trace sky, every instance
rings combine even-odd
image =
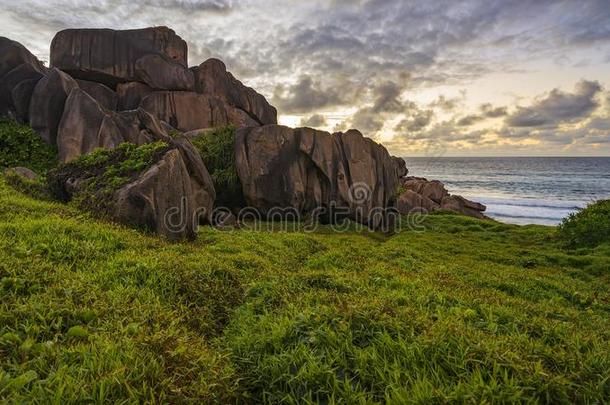
[[[291,126],[308,126],[329,131],[342,131],[353,128],[384,144],[394,156],[610,156],[610,0],[526,1],[500,0],[432,1],[382,0],[131,0],[0,0],[0,34],[22,43],[41,59],[49,61],[49,45],[56,31],[67,28],[100,28],[127,29],[164,25],[174,29],[189,45],[189,65],[196,65],[211,57],[221,58],[235,76],[267,97],[278,109],[279,123]]]

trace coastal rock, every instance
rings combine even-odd
[[[58,131],[57,144],[60,162],[68,162],[79,156],[90,152],[97,148],[105,148],[112,149],[124,142],[129,142],[139,145],[157,139],[164,139],[168,136],[158,121],[143,110],[137,110],[118,113],[106,109],[91,96],[80,88],[76,88],[70,94],[66,102],[64,111]]]
[[[31,92],[24,92],[25,86],[21,86],[21,89],[16,93],[20,97],[17,101],[13,97],[13,91],[25,81],[39,80],[46,73],[46,69],[42,63],[22,45],[5,37],[0,37],[0,116],[6,116],[19,119],[21,121],[28,114],[22,110],[17,111],[18,105],[20,109],[25,99],[31,97]],[[28,88],[32,88],[31,83]]]
[[[181,131],[190,131],[198,129],[222,126],[233,124],[238,127],[257,125],[248,115],[226,104],[217,98],[192,92],[154,92],[145,97],[141,102],[140,107],[159,119],[166,122],[174,128]]]
[[[0,78],[15,68],[23,64],[26,64],[33,67],[42,74],[45,70],[44,65],[28,50],[22,45],[5,37],[0,37]]]
[[[435,180],[429,181],[423,178],[417,178],[411,177],[403,180],[402,185],[405,190],[410,190],[427,198],[439,204],[442,202],[443,198],[449,195],[443,184],[439,181]]]
[[[463,197],[455,195],[445,196],[442,201],[441,205],[441,209],[452,211],[458,213],[460,213],[465,215],[483,219],[486,216],[482,213],[487,209],[484,205],[476,202],[471,201]]]
[[[89,81],[83,80],[77,80],[79,87],[92,97],[104,108],[110,110],[116,111],[118,103],[118,97],[116,93],[105,85]]]
[[[25,80],[21,82],[12,89],[11,96],[15,113],[15,119],[19,122],[23,124],[29,123],[29,111],[31,99],[36,85],[40,79],[31,79],[29,80]]]
[[[153,92],[152,88],[145,84],[137,82],[128,82],[126,83],[121,83],[117,85],[118,103],[118,108],[120,111],[137,109],[140,105],[142,99]]]
[[[397,201],[397,208],[400,213],[408,214],[411,213],[423,213],[425,214],[430,213],[439,209],[440,205],[429,198],[410,190],[407,190],[400,194]]]
[[[398,178],[402,178],[408,175],[408,169],[407,169],[405,160],[402,158],[394,156],[392,156],[392,159],[395,165],[396,173]]]
[[[487,218],[483,213],[487,208],[483,205],[466,199],[460,196],[454,195],[450,195],[442,183],[436,180],[430,181],[424,178],[414,177],[406,177],[401,180],[401,187],[403,191],[398,195],[397,206],[398,211],[402,214],[417,213],[430,213],[439,210],[446,210],[477,218]]]
[[[84,165],[78,161],[61,166],[49,174],[49,185],[53,195],[64,201],[68,201],[82,194],[86,197],[81,199],[83,208],[94,210],[96,215],[103,215],[124,224],[153,231],[171,240],[194,239],[199,223],[209,223],[215,198],[215,192],[212,180],[199,155],[192,144],[185,138],[175,139],[167,138],[154,152],[145,167],[134,173],[128,172],[129,178],[126,183],[115,187],[110,183],[100,183],[101,176],[112,166],[118,171],[127,158],[124,146],[115,150],[103,160],[99,159],[91,165]]]
[[[267,102],[264,96],[258,93],[253,89],[244,85],[229,72],[227,72],[225,64],[220,60],[212,58],[207,60],[197,67],[191,68],[194,74],[196,91],[203,94],[220,98],[228,104],[244,111],[254,120],[260,125],[277,124],[277,110]]]
[[[70,29],[57,32],[51,44],[51,65],[69,73],[73,77],[105,84],[114,89],[118,83],[134,81],[144,82],[154,88],[165,90],[191,90],[194,86],[193,74],[187,69],[187,44],[168,27],[154,27],[144,29],[119,31],[107,29]]]
[[[331,221],[347,217],[376,228],[382,225],[385,219],[382,209],[394,206],[396,189],[398,184],[394,163],[385,148],[354,130],[333,134],[308,128],[293,129],[276,124],[260,127],[249,127],[237,131],[235,143],[237,169],[246,203],[268,216],[278,209],[291,210],[299,214],[311,213],[320,208],[325,208],[326,219]],[[332,218],[328,215],[338,215]]]
[[[72,90],[79,87],[77,82],[65,73],[53,67],[46,76],[39,80],[35,87],[31,98],[29,110],[30,124],[33,129],[40,135],[45,142],[51,145],[56,145],[57,130],[63,114],[65,101]]]
[[[116,194],[116,217],[120,222],[134,224],[140,227],[146,227],[171,240],[177,240],[186,238],[193,239],[196,235],[197,227],[200,222],[208,222],[212,212],[215,196],[215,192],[212,180],[198,154],[190,147],[185,144],[168,151],[162,158],[134,181],[120,189]]]

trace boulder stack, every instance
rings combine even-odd
[[[408,171],[404,159],[390,156],[386,149],[355,130],[333,134],[308,128],[294,129],[277,125],[277,111],[263,96],[234,77],[219,59],[210,59],[189,69],[187,43],[167,26],[119,31],[107,29],[69,29],[57,33],[51,44],[49,69],[23,46],[6,38],[0,38],[0,114],[28,124],[49,144],[56,147],[62,165],[51,177],[56,194],[65,199],[93,191],[88,197],[94,201],[108,199],[108,215],[121,222],[149,228],[170,238],[193,237],[196,227],[191,218],[202,213],[209,220],[217,191],[197,149],[180,132],[193,137],[212,128],[234,126],[236,134],[227,129],[209,153],[221,153],[222,159],[212,159],[212,172],[230,176],[236,193],[235,201],[227,201],[231,209],[244,208],[253,209],[267,217],[288,212],[301,216],[310,214],[329,222],[348,218],[375,228],[391,225],[390,213],[447,209],[482,218],[484,207],[447,192],[441,183],[406,177]],[[156,151],[153,160],[137,164],[138,169],[108,183],[120,187],[108,190],[104,167],[79,169],[79,157],[100,148],[118,151],[115,159],[130,148],[146,148],[161,141],[167,146]],[[184,228],[174,233],[166,215],[175,209],[187,219]],[[221,161],[228,167],[214,167]],[[397,196],[401,185],[404,192]]]
[[[355,130],[333,134],[308,128],[293,129],[277,125],[243,128],[237,132],[235,143],[237,171],[242,184],[244,197],[247,205],[256,208],[267,217],[279,208],[283,210],[289,209],[298,214],[317,212],[322,218],[336,215],[335,219],[349,218],[376,228],[384,224],[386,212],[380,210],[394,205],[398,183],[394,161],[385,148]]]
[[[400,213],[404,214],[415,213],[429,213],[441,210],[445,210],[482,219],[487,217],[482,213],[487,209],[484,205],[468,200],[463,197],[455,195],[450,195],[441,181],[434,180],[430,181],[424,178],[416,177],[404,177],[400,180],[401,190],[398,196],[397,203],[397,207]]]

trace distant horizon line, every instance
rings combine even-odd
[[[437,156],[413,155],[408,156],[400,156],[403,158],[427,158],[432,159],[455,158],[610,158],[610,155],[601,156],[584,156],[572,155],[568,156],[556,155],[549,155],[545,156],[535,155],[527,156],[529,155],[478,155],[474,156],[460,155],[453,156],[449,155]]]

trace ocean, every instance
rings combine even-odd
[[[450,192],[487,205],[487,215],[499,221],[517,224],[531,224],[556,225],[569,214],[595,200],[610,198],[610,157],[434,157],[405,157],[410,176],[424,177],[430,180],[441,180]]]

